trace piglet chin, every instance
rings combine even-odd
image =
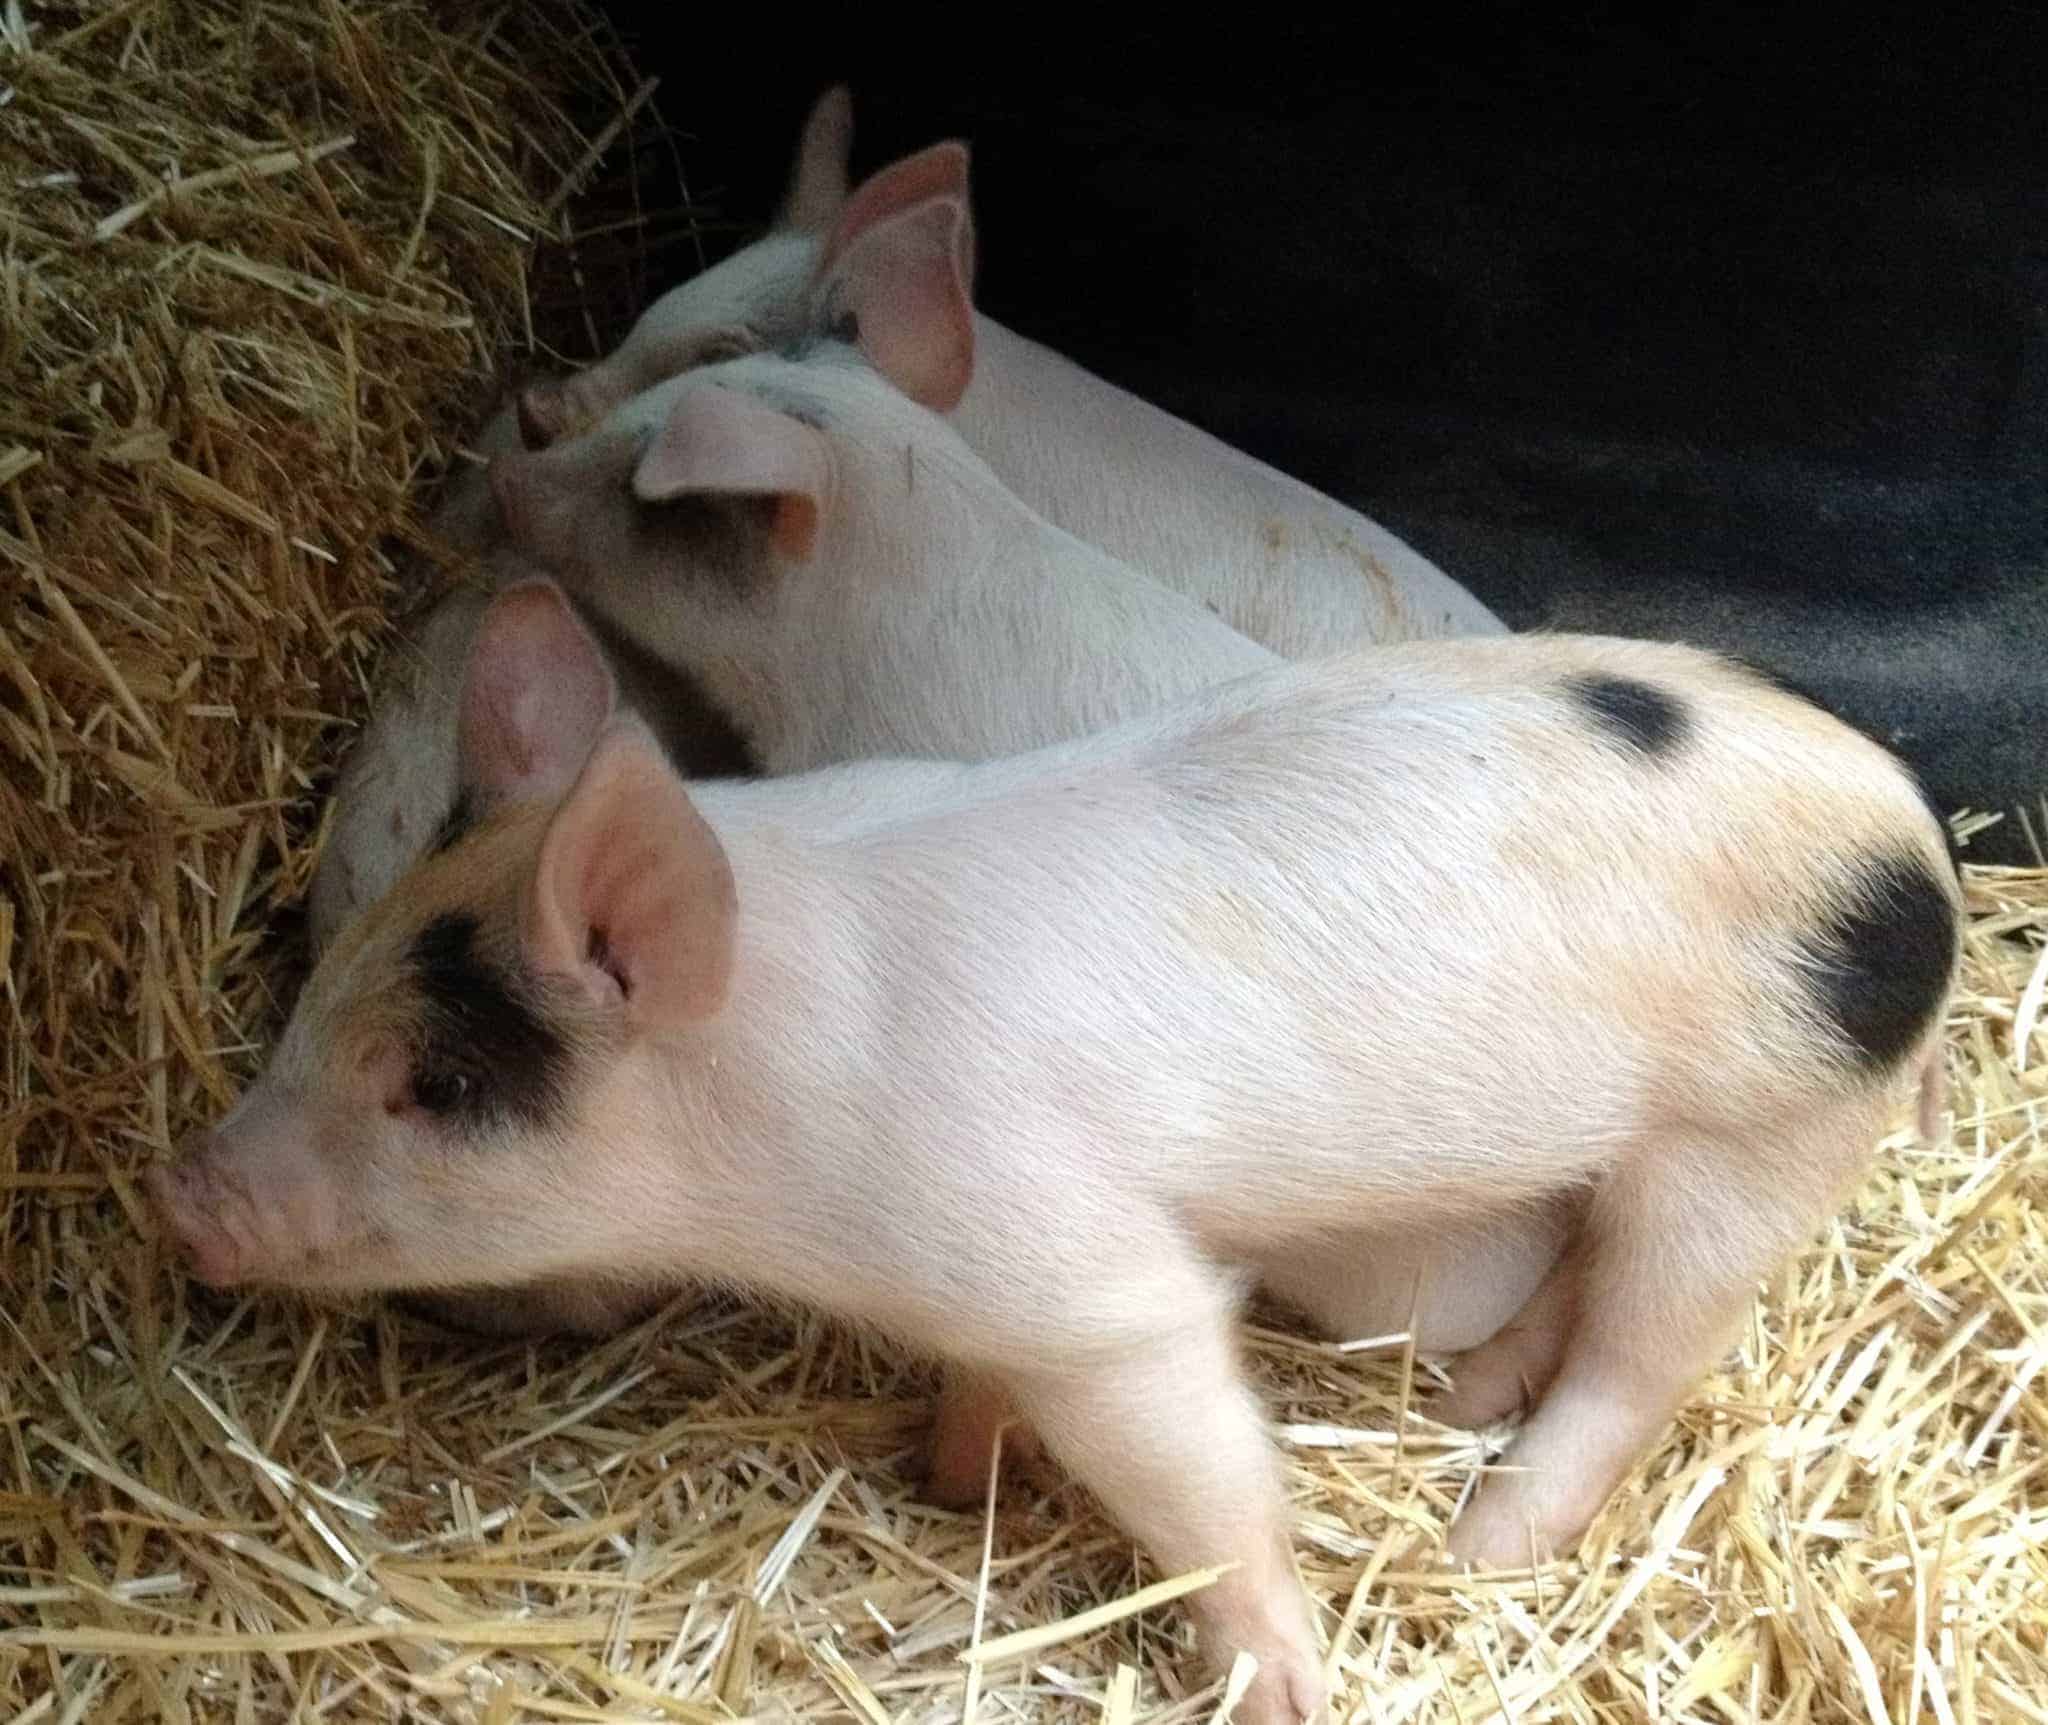
[[[166,1238],[174,1243],[190,1272],[200,1281],[215,1288],[230,1288],[245,1279],[244,1255],[236,1239],[219,1219],[220,1191],[201,1165],[189,1159],[174,1166],[155,1166],[144,1173],[141,1184]]]

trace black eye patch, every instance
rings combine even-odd
[[[445,913],[431,920],[414,939],[407,957],[425,1008],[420,1044],[412,1060],[411,1085],[415,1103],[436,1118],[468,1131],[513,1127],[536,1130],[558,1122],[565,1110],[570,1049],[564,1032],[549,1019],[530,979],[508,971],[478,951],[479,921],[467,913]]]

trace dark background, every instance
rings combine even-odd
[[[1734,11],[1667,11],[1653,20],[1589,7],[1452,10],[1362,33],[1220,18],[1204,38],[1130,25],[1018,30],[1011,12],[893,39],[868,15],[837,29],[778,15],[728,22],[621,2],[614,13],[661,89],[691,196],[732,224],[707,240],[714,258],[771,213],[808,102],[834,78],[854,85],[857,175],[942,135],[972,140],[984,310],[1374,515],[1466,584],[1512,623],[1676,637],[1734,648],[1785,672],[1915,759],[1944,807],[2032,805],[2039,834],[2048,749],[2048,135],[2042,26],[2030,7],[1961,8],[1952,16],[1802,13],[1795,27]],[[1971,857],[2033,860],[2030,839],[2012,819],[1970,844]]]

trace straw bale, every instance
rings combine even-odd
[[[1204,1579],[1156,1575],[1076,1493],[1009,1482],[982,1516],[921,1507],[908,1481],[931,1378],[868,1336],[727,1299],[688,1299],[603,1345],[477,1345],[391,1315],[204,1295],[147,1241],[132,1174],[230,1097],[276,1024],[281,937],[317,845],[318,794],[377,647],[420,579],[391,548],[507,358],[554,303],[557,346],[587,353],[646,283],[597,263],[596,230],[630,238],[635,269],[686,238],[642,223],[631,187],[593,217],[570,201],[580,174],[656,132],[640,86],[574,7],[135,0],[25,14],[0,0],[0,959],[6,1028],[0,1135],[0,1708],[27,1721],[767,1719],[1206,1721],[1228,1695],[1196,1674],[1177,1597]],[[1967,970],[1948,1028],[1952,1118],[1928,1145],[1902,1120],[1854,1201],[1763,1291],[1738,1349],[1692,1401],[1575,1558],[1530,1575],[1450,1577],[1431,1558],[1491,1449],[1428,1420],[1430,1367],[1395,1338],[1329,1347],[1255,1311],[1247,1351],[1281,1435],[1301,1560],[1350,1720],[1988,1721],[2048,1718],[2048,1147],[2048,872],[1973,869]],[[556,287],[528,296],[528,239],[581,222],[582,244],[541,257]]]

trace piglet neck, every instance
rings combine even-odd
[[[651,1037],[633,1049],[611,1091],[632,1124],[633,1161],[651,1170],[639,1194],[651,1202],[630,1223],[649,1271],[743,1283],[786,1298],[820,1299],[819,1266],[832,1262],[832,1235],[844,1223],[834,1199],[833,1158],[819,1155],[818,1144],[845,1142],[858,1073],[870,1067],[868,985],[857,922],[819,854],[778,833],[727,832],[741,903],[738,958],[731,994],[714,1018],[671,1037]]]
[[[977,594],[1002,586],[1039,523],[963,450],[905,440],[845,463],[828,530],[804,568],[790,570],[783,586],[789,600],[734,652],[705,656],[699,670],[706,687],[746,737],[759,769],[772,775],[801,772],[859,755],[957,755],[974,752],[949,730],[926,723],[921,702],[951,679],[951,662],[974,634],[956,613],[979,609]],[[940,665],[919,664],[920,696],[903,698],[905,642],[940,655]],[[1030,605],[1034,595],[1006,591],[1005,604]]]
[[[897,446],[865,450],[846,480],[845,550],[874,560],[869,566],[885,570],[927,572],[928,577],[974,567],[997,545],[1036,519],[1000,483],[980,459],[951,437],[911,434]]]

